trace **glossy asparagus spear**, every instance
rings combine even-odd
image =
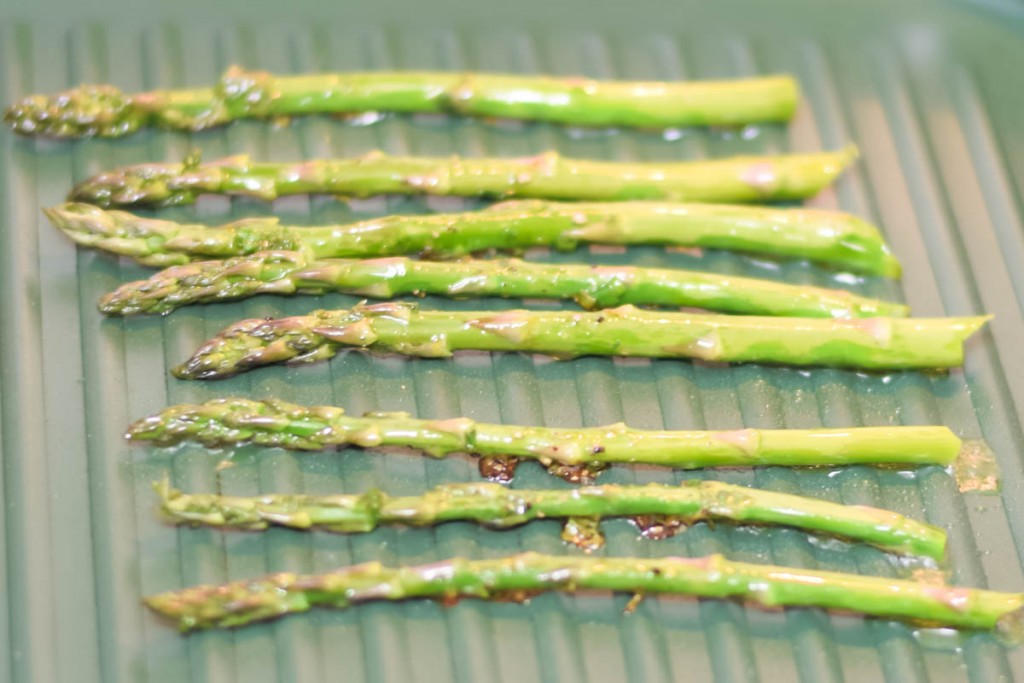
[[[722,203],[797,200],[812,196],[828,185],[858,156],[855,147],[835,152],[675,162],[615,162],[567,159],[552,151],[528,158],[392,157],[376,151],[359,158],[314,160],[290,163],[254,162],[245,156],[235,156],[204,164],[193,158],[182,163],[153,163],[126,167],[89,178],[72,189],[70,199],[105,206],[167,206],[193,203],[198,195],[210,193],[254,197],[268,201],[286,195],[322,193],[356,197],[386,194],[411,195],[445,195],[500,198],[508,197],[598,201],[644,199]]]
[[[424,598],[440,600],[448,605],[461,598],[521,600],[542,592],[610,591],[640,595],[666,594],[740,600],[766,607],[816,607],[939,627],[999,631],[1010,638],[1019,639],[1024,595],[932,584],[923,582],[729,561],[719,554],[700,558],[673,557],[649,559],[617,557],[557,556],[524,553],[499,559],[473,560],[458,558],[421,566],[389,568],[375,562],[358,565],[319,575],[280,573],[218,586],[198,586],[148,597],[144,602],[156,612],[177,624],[183,632],[212,628],[235,627],[320,607],[341,609],[364,602]]]
[[[403,302],[389,302],[347,309],[315,311],[306,316],[245,320],[225,328],[173,371],[182,379],[206,379],[226,377],[257,367],[281,363],[311,362],[330,358],[344,348],[359,348],[423,357],[448,357],[460,349],[538,353],[564,359],[588,355],[663,358],[691,358],[720,362],[744,362],[871,369],[939,369],[962,365],[964,341],[988,320],[984,317],[956,318],[865,318],[852,320],[737,316],[640,310],[630,305],[595,312],[510,310],[504,311],[428,311]]]
[[[457,452],[481,457],[481,470],[484,475],[508,479],[518,459],[534,460],[571,480],[587,479],[602,468],[614,463],[645,464],[684,469],[732,466],[837,466],[861,464],[950,465],[958,456],[962,442],[947,428],[939,426],[909,426],[798,430],[665,431],[634,430],[623,424],[574,429],[478,423],[468,418],[433,420],[415,419],[404,413],[375,413],[360,417],[346,415],[342,408],[327,406],[301,406],[274,399],[224,398],[203,403],[173,406],[129,426],[126,438],[165,447],[192,441],[211,448],[232,447],[246,444],[300,450],[319,450],[330,447],[409,447],[439,458]]]
[[[735,126],[749,123],[788,121],[795,111],[800,91],[794,79],[784,76],[716,81],[674,82],[612,81],[484,73],[418,72],[333,73],[282,77],[232,66],[215,87],[182,90],[159,90],[130,95],[110,85],[85,85],[53,95],[32,95],[8,107],[3,119],[20,134],[64,138],[92,136],[118,137],[149,126],[195,132],[241,119],[262,119],[311,114],[344,114],[368,112],[437,113],[544,121],[583,126],[624,126],[648,128],[683,126]]]
[[[188,304],[236,300],[260,294],[317,294],[341,292],[376,298],[430,294],[458,298],[482,297],[572,299],[588,310],[627,304],[699,308],[744,314],[842,318],[884,316],[906,317],[908,310],[904,305],[860,297],[849,292],[693,271],[612,266],[531,263],[518,260],[475,260],[445,263],[394,257],[367,260],[333,259],[310,261],[301,252],[276,251],[224,260],[200,262],[169,268],[145,280],[126,283],[101,299],[99,309],[107,315],[165,314]]]
[[[583,518],[593,520],[629,516],[652,537],[663,537],[702,520],[760,525],[781,525],[867,543],[891,552],[927,557],[941,562],[944,558],[946,534],[943,530],[884,509],[836,504],[805,497],[749,488],[720,482],[690,480],[677,487],[654,484],[639,486],[604,485],[564,490],[514,490],[495,483],[450,484],[436,488],[420,496],[392,497],[376,490],[360,495],[321,496],[285,494],[244,497],[183,493],[171,488],[167,480],[156,485],[165,518],[178,524],[260,530],[272,525],[347,533],[365,533],[385,524],[431,526],[450,521],[473,521],[492,528],[510,528],[538,519]],[[596,527],[592,534],[562,533],[565,539],[589,550],[599,548],[604,541]]]
[[[876,227],[851,215],[820,210],[647,202],[597,203],[561,203],[532,200],[502,202],[482,211],[427,215],[395,215],[344,225],[301,227],[283,226],[273,217],[248,218],[215,228],[154,219],[79,203],[65,204],[44,210],[54,224],[81,245],[132,257],[145,265],[164,267],[197,260],[249,255],[264,250],[303,251],[310,258],[360,258],[412,254],[433,258],[453,258],[489,250],[520,251],[537,246],[571,251],[581,244],[656,245],[726,249],[785,258],[808,259],[834,268],[875,275],[898,277],[901,269]]]

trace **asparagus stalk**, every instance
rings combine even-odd
[[[948,428],[939,426],[908,426],[802,430],[646,431],[632,429],[621,423],[593,428],[569,429],[479,423],[467,418],[436,420],[415,419],[404,413],[373,413],[362,417],[348,416],[341,407],[301,406],[274,399],[225,398],[198,404],[173,406],[129,426],[127,439],[166,447],[192,441],[214,449],[249,444],[298,450],[316,450],[353,445],[361,448],[409,447],[441,459],[451,453],[465,453],[480,457],[482,474],[492,474],[491,461],[498,458],[502,475],[510,477],[518,460],[535,460],[558,475],[574,481],[591,479],[602,468],[615,463],[644,464],[683,469],[741,466],[840,466],[862,464],[949,465],[957,458],[962,442]]]
[[[644,202],[564,204],[534,200],[504,202],[481,211],[452,214],[396,215],[345,225],[306,227],[283,226],[274,217],[248,218],[215,228],[141,217],[120,211],[107,211],[88,204],[65,204],[44,210],[53,223],[79,244],[128,256],[146,265],[164,267],[205,259],[250,255],[263,250],[303,251],[311,258],[360,258],[412,254],[436,258],[454,258],[488,250],[521,251],[535,246],[571,250],[581,244],[656,245],[728,249],[785,258],[807,259],[839,269],[868,274],[898,277],[901,269],[876,227],[851,215],[820,210]]]
[[[923,582],[729,561],[719,554],[700,558],[673,557],[650,559],[616,557],[550,556],[529,552],[498,559],[472,560],[457,558],[422,566],[388,568],[375,561],[318,575],[282,573],[215,586],[199,586],[147,597],[144,604],[186,632],[212,628],[237,627],[319,607],[342,609],[365,602],[429,598],[449,604],[461,598],[523,600],[541,592],[612,591],[639,595],[664,594],[740,600],[765,607],[816,607],[932,626],[995,631],[1019,641],[1024,594],[927,584]]]
[[[165,481],[155,485],[164,517],[175,524],[258,530],[274,525],[300,529],[319,529],[342,533],[364,533],[386,524],[431,526],[450,521],[473,521],[492,528],[510,528],[537,519],[553,518],[598,520],[613,517],[633,517],[642,529],[659,528],[658,538],[703,520],[760,525],[783,525],[870,544],[891,552],[921,556],[943,561],[945,548],[945,531],[886,510],[860,506],[847,506],[808,498],[709,481],[690,480],[677,487],[652,484],[641,486],[593,486],[567,490],[514,490],[495,483],[452,484],[435,488],[421,496],[392,497],[376,490],[360,495],[319,496],[284,494],[237,497],[208,494],[186,494],[174,489]],[[567,539],[590,550],[602,546],[600,531],[584,538],[567,535]]]
[[[153,163],[126,167],[89,178],[72,189],[70,199],[105,206],[167,206],[193,203],[198,195],[209,193],[254,197],[269,201],[285,195],[320,193],[359,197],[384,194],[508,197],[606,201],[611,200],[652,199],[721,203],[799,200],[813,195],[831,183],[858,155],[853,146],[837,152],[676,162],[614,162],[567,159],[552,151],[528,158],[390,157],[378,151],[353,159],[324,159],[290,163],[254,162],[242,155],[203,164],[196,157],[181,164]]]
[[[107,315],[165,314],[185,305],[242,299],[262,293],[281,294],[317,294],[341,292],[377,298],[431,294],[456,298],[481,297],[572,299],[588,310],[627,304],[701,308],[732,313],[845,318],[883,316],[905,317],[909,311],[904,305],[860,297],[849,292],[692,271],[575,264],[566,265],[531,263],[518,260],[470,261],[443,263],[396,257],[367,260],[335,259],[309,260],[300,252],[274,251],[217,261],[196,262],[166,269],[148,279],[124,284],[102,298],[98,308]]]
[[[745,362],[872,369],[939,369],[962,365],[964,341],[987,321],[987,317],[902,319],[898,318],[828,319],[783,318],[647,311],[627,305],[595,312],[557,311],[427,311],[405,302],[389,302],[275,319],[250,319],[231,325],[203,345],[173,373],[181,379],[209,379],[226,377],[257,367],[274,364],[312,362],[333,357],[342,348],[357,348],[424,357],[448,357],[458,350],[512,351],[545,354],[561,359],[590,355],[665,358],[691,358],[720,362]]]
[[[53,95],[30,95],[8,108],[3,117],[14,131],[26,135],[66,138],[93,136],[119,137],[149,126],[195,132],[241,119],[276,119],[293,115],[361,113],[365,112],[436,113],[545,121],[578,126],[623,126],[649,128],[684,126],[736,126],[750,123],[789,121],[795,111],[799,94],[797,83],[787,76],[714,81],[681,82],[601,81],[579,78],[560,78],[482,73],[408,72],[335,73],[279,77],[263,71],[246,71],[236,66],[229,69],[215,87],[184,90],[159,90],[130,95],[110,85],[85,85]]]

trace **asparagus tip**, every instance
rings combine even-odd
[[[145,606],[154,612],[162,619],[176,625],[179,631],[184,634],[203,629],[209,627],[194,613],[195,609],[188,601],[188,596],[196,593],[195,589],[183,594],[170,592],[143,597],[142,601]]]
[[[4,114],[4,120],[15,132],[23,135],[64,138],[99,136],[104,137],[119,137],[135,131],[146,123],[146,115],[127,97],[118,88],[108,85],[83,85],[51,96],[37,95],[26,97],[9,107]]]
[[[191,304],[229,301],[261,293],[294,294],[299,286],[290,278],[293,274],[317,263],[301,251],[269,250],[230,258],[196,261],[169,267],[145,279],[124,283],[101,298],[98,307],[101,312],[110,316],[129,316],[151,314],[167,315],[178,308]],[[385,259],[362,261],[367,266],[376,263],[385,264]],[[306,270],[307,277],[313,271]]]
[[[104,237],[112,234],[113,226],[110,215],[99,207],[89,204],[78,202],[69,202],[44,208],[43,212],[52,224],[78,243],[90,245],[96,237]]]
[[[176,624],[182,633],[219,627],[230,628],[274,618],[290,613],[306,611],[311,607],[308,597],[303,591],[287,591],[287,586],[295,582],[296,575],[284,573],[272,575],[252,581],[242,581],[220,586],[204,585],[143,597],[143,603],[160,616]],[[360,566],[349,568],[349,574],[358,571]]]
[[[163,207],[192,204],[201,191],[187,183],[180,182],[182,177],[192,173],[200,173],[208,166],[212,175],[217,175],[219,165],[228,165],[236,163],[246,163],[244,159],[236,157],[225,158],[213,164],[198,167],[194,152],[182,164],[150,163],[124,167],[90,177],[74,186],[68,196],[68,200],[74,202],[84,202],[102,207],[134,205],[139,206]]]
[[[96,307],[103,314],[110,317],[124,317],[149,314],[167,315],[178,306],[171,293],[177,282],[172,276],[161,273],[148,280],[136,281],[122,284],[113,291],[102,295]]]
[[[375,338],[372,326],[365,319],[367,312],[389,311],[397,314],[414,309],[397,302],[386,302],[369,306],[359,305],[349,311],[315,311],[306,316],[244,320],[227,327],[194,352],[192,356],[173,369],[172,374],[181,379],[199,380],[226,378],[255,367],[281,363],[303,363],[326,359],[335,355],[337,345],[369,346]],[[334,314],[331,324],[322,324],[322,315],[329,313]]]
[[[134,422],[128,427],[124,434],[124,438],[129,441],[135,442],[148,441],[153,442],[158,445],[162,445],[162,442],[166,435],[165,424],[160,415],[140,419]]]

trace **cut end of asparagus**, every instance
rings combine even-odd
[[[785,101],[785,106],[780,108],[779,121],[790,121],[795,115],[802,96],[801,89],[798,81],[794,77],[787,75],[779,75],[770,79],[785,93],[782,99]]]
[[[992,313],[987,315],[958,318],[957,330],[959,333],[959,340],[961,344],[977,332],[995,317]]]
[[[879,275],[895,279],[901,278],[902,274],[902,265],[898,259],[889,249],[887,245],[883,245],[881,249],[882,252]]]
[[[104,137],[119,137],[133,132],[147,124],[148,116],[117,88],[107,85],[85,85],[50,96],[35,95],[24,98],[7,109],[4,114],[4,120],[15,132],[23,135],[59,138],[69,138],[99,136]]]
[[[910,318],[905,322],[925,328],[934,325],[936,333],[932,340],[935,349],[939,356],[944,356],[941,361],[926,365],[919,363],[912,367],[923,369],[943,370],[962,366],[964,362],[966,341],[995,316],[990,315],[952,318],[918,319]],[[863,323],[870,326],[870,321]],[[953,463],[951,459],[945,464]],[[864,318],[861,322],[869,320]]]
[[[837,153],[842,159],[843,168],[847,168],[857,161],[860,157],[860,151],[856,144],[850,143]]]
[[[856,145],[851,144],[839,150],[795,155],[787,158],[801,161],[790,168],[789,188],[776,194],[768,193],[755,201],[776,201],[780,199],[797,200],[812,197],[835,183],[840,176],[857,161],[860,155]],[[771,173],[762,173],[762,166],[758,162],[747,174],[747,181],[755,186],[765,185],[764,190],[772,189],[778,179]]]
[[[823,171],[821,188],[829,186],[841,175],[855,163],[860,157],[859,148],[852,142],[841,149],[833,151],[806,154],[804,157],[813,161],[812,167]]]
[[[839,150],[832,153],[835,160],[835,166],[826,173],[828,179],[823,188],[832,184],[840,176],[856,163],[860,157],[859,147],[852,143]]]

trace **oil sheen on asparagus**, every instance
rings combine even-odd
[[[267,250],[302,251],[308,259],[341,258],[366,258],[412,254],[434,259],[454,258],[491,250],[518,252],[534,247],[548,247],[568,251],[585,244],[644,245],[722,249],[786,259],[807,259],[834,269],[898,278],[901,267],[876,227],[850,214],[820,210],[655,202],[563,203],[535,200],[502,202],[480,211],[448,214],[394,215],[349,224],[301,227],[281,225],[275,217],[245,218],[217,228],[150,218],[80,203],[63,204],[44,210],[54,224],[80,245],[131,257],[148,266],[165,267],[200,260],[244,256]]]
[[[266,494],[248,497],[187,493],[171,488],[167,481],[155,484],[164,518],[177,524],[262,531],[272,525],[304,530],[317,529],[343,533],[366,533],[382,525],[432,526],[451,521],[473,521],[496,530],[513,527],[538,519],[569,519],[563,539],[591,551],[604,543],[596,523],[605,518],[630,517],[647,537],[663,538],[702,520],[752,525],[781,525],[867,543],[891,552],[926,557],[940,562],[944,559],[946,535],[942,529],[886,510],[863,506],[850,506],[798,496],[709,481],[689,480],[678,486],[651,484],[640,486],[606,485],[557,490],[514,490],[497,483],[448,484],[415,496],[392,497],[378,490],[348,495]]]
[[[446,195],[472,197],[603,201],[654,200],[731,203],[800,200],[814,195],[833,182],[857,156],[856,148],[850,147],[841,151],[771,156],[749,156],[695,161],[621,162],[567,159],[552,151],[524,158],[396,157],[377,151],[359,158],[323,159],[287,163],[255,162],[243,155],[205,163],[194,157],[182,163],[151,163],[120,168],[89,178],[73,188],[69,198],[106,207],[190,205],[201,194],[249,196],[265,200],[296,194],[330,194],[353,197],[380,195]]]
[[[270,119],[311,114],[355,114],[373,112],[452,114],[460,116],[548,121],[573,126],[625,126],[643,128],[669,128],[679,126],[739,126],[752,123],[783,122],[793,118],[801,92],[795,80],[787,76],[710,81],[603,81],[581,78],[450,72],[377,72],[281,76],[231,67],[214,87],[185,90],[156,90],[129,95],[112,85],[84,85],[51,95],[30,95],[10,105],[3,118],[16,133],[49,137],[118,137],[149,127],[196,131],[244,119]]]
[[[707,361],[738,363],[752,362],[799,366],[824,366],[876,370],[952,368],[963,364],[963,342],[987,321],[986,317],[820,319],[687,313],[641,310],[629,305],[594,312],[511,310],[501,311],[431,311],[403,302],[389,302],[347,309],[315,311],[307,315],[274,319],[247,319],[226,328],[204,344],[173,372],[181,379],[214,379],[272,364],[314,362],[332,357],[345,347],[435,358],[448,357],[458,350],[475,350],[538,353],[562,359],[584,356],[605,356],[700,359]]]
[[[996,630],[1008,638],[1020,641],[1024,594],[930,584],[924,582],[730,561],[718,554],[700,558],[673,557],[650,559],[616,557],[558,556],[524,553],[497,559],[473,560],[456,558],[426,565],[389,568],[376,561],[317,575],[303,575],[286,572],[215,586],[198,586],[152,596],[144,600],[147,606],[186,632],[204,629],[237,627],[319,607],[342,609],[361,603],[426,598],[450,604],[461,598],[523,601],[540,592],[608,591],[638,595],[675,595],[738,600],[766,607],[818,607],[929,626],[976,630]]]
[[[661,82],[647,81],[613,81],[486,73],[444,72],[400,72],[336,73],[285,76],[235,67],[230,68],[214,87],[126,94],[112,85],[85,85],[52,95],[31,95],[9,107],[3,118],[14,131],[25,135],[68,138],[92,136],[119,137],[147,127],[197,131],[243,119],[277,119],[294,115],[363,113],[367,112],[444,113],[467,116],[545,121],[577,126],[619,126],[649,128],[692,126],[737,126],[751,123],[788,121],[795,112],[799,96],[798,84],[788,75],[716,81]]]
[[[610,464],[645,464],[682,469],[761,466],[930,465],[948,466],[958,457],[962,441],[945,426],[901,426],[803,430],[651,431],[631,429],[623,423],[578,429],[480,423],[465,417],[436,420],[415,419],[404,413],[375,413],[354,417],[338,407],[297,405],[276,399],[254,400],[239,397],[173,406],[131,425],[125,436],[130,440],[164,447],[192,441],[215,449],[250,444],[296,450],[320,450],[333,447],[353,446],[362,448],[407,447],[440,459],[454,452],[479,456],[483,475],[508,480],[518,460],[536,460],[555,474],[571,480],[587,480]]]
[[[471,260],[444,263],[401,258],[308,260],[303,253],[274,251],[222,260],[199,262],[169,268],[145,280],[126,283],[101,299],[99,309],[107,315],[165,314],[189,304],[231,301],[264,293],[286,295],[337,292],[388,299],[403,295],[437,295],[455,298],[490,297],[574,300],[585,309],[600,309],[626,304],[673,307],[693,307],[739,314],[848,318],[884,316],[903,317],[909,312],[905,305],[856,296],[847,291],[785,284],[773,281],[683,270],[576,264],[548,264],[509,260]]]

